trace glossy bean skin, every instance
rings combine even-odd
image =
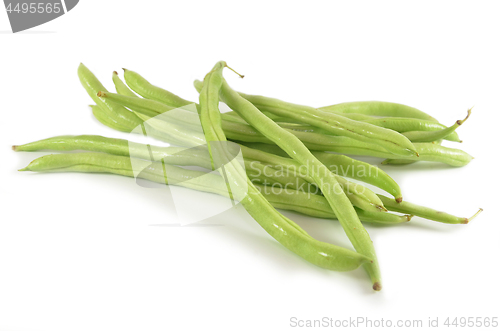
[[[408,160],[404,162],[418,161],[438,162],[458,167],[466,165],[474,158],[467,153],[459,149],[450,148],[430,143],[415,143],[414,145],[419,155],[418,157],[414,156],[407,157],[395,156],[377,145],[357,141],[347,137],[336,137],[332,136],[328,137],[322,136],[317,136],[317,140],[314,142],[314,134],[304,135],[300,132],[293,134],[302,140],[307,147],[313,151],[333,152],[350,155],[364,155],[387,159],[401,159]],[[383,164],[387,164],[384,160]]]
[[[380,188],[394,196],[395,200],[399,202],[403,200],[403,198],[400,186],[385,172],[379,168],[368,163],[353,159],[344,155],[321,152],[313,152],[313,154],[335,174],[362,181]]]
[[[162,184],[188,187],[187,183],[192,183],[189,188],[229,197],[223,178],[208,173],[176,167],[169,167],[168,172],[172,182],[165,178],[165,173],[161,163],[144,161],[138,159],[102,153],[72,153],[70,154],[51,154],[36,159],[19,171],[46,172],[70,172],[93,173],[103,173],[114,174],[133,178],[137,177]],[[277,208],[294,211],[310,216],[320,218],[336,219],[335,215],[329,206],[324,197],[290,189],[283,189],[277,190],[257,184],[256,185],[260,192]],[[390,213],[372,213],[357,209],[357,213],[364,222],[382,224],[397,224],[406,222],[411,219],[411,215],[398,215]],[[143,166],[145,170],[135,175],[132,164]]]
[[[154,100],[171,106],[176,108],[188,105],[193,102],[183,99],[176,95],[168,91],[154,85],[153,85],[136,72],[124,69],[124,77],[126,82],[128,86],[138,94],[145,98]]]
[[[431,142],[444,139],[446,137],[455,132],[455,130],[465,122],[469,117],[471,113],[471,109],[469,109],[466,117],[462,120],[457,120],[452,126],[445,128],[441,130],[433,131],[411,131],[403,133],[405,136],[413,142]]]
[[[119,94],[131,97],[137,97],[137,95],[132,91],[130,89],[119,77],[117,72],[115,71],[114,70],[112,77],[113,82],[116,90]]]
[[[324,268],[336,270],[350,270],[370,260],[370,258],[346,249],[320,242],[312,238],[292,221],[280,214],[272,206],[250,181],[237,162],[230,161],[224,164],[225,171],[223,175],[227,177],[230,182],[234,182],[239,187],[246,187],[246,194],[241,203],[249,213],[269,234],[286,247],[306,260]],[[219,94],[223,80],[222,75],[222,69],[226,66],[224,62],[218,62],[209,74],[205,76],[203,88],[199,100],[201,121],[211,156],[214,156],[216,144],[226,140],[224,133],[220,124],[220,113],[218,108]],[[224,157],[224,143],[220,153]]]
[[[450,224],[466,224],[478,215],[483,210],[479,208],[479,211],[470,218],[459,217],[427,207],[422,206],[405,201],[401,203],[398,203],[393,200],[382,195],[379,195],[380,199],[384,202],[384,204],[389,210],[399,212],[405,213],[409,213],[413,215],[431,220],[438,222]]]
[[[359,114],[381,116],[414,118],[438,122],[436,119],[424,112],[412,107],[396,103],[376,101],[362,101],[360,102],[349,102],[318,108],[323,111],[344,114],[354,113]]]
[[[41,151],[45,150],[56,151],[75,151],[80,150],[104,153],[121,156],[127,156],[152,161],[156,161],[163,160],[166,164],[182,166],[199,166],[208,169],[211,167],[210,158],[207,152],[201,148],[189,148],[169,146],[170,147],[162,147],[149,144],[141,144],[122,139],[111,138],[94,135],[81,135],[77,136],[58,136],[29,143],[17,146],[13,146],[13,150],[18,152],[25,151]]]
[[[438,144],[428,143],[415,143],[416,148],[420,155],[420,158],[410,158],[400,159],[405,161],[396,161],[396,163],[401,164],[407,164],[411,161],[421,161],[438,162],[447,164],[451,166],[457,167],[461,167],[467,165],[473,158],[472,156],[465,152],[461,150],[442,146]],[[382,163],[385,164],[391,164],[389,160],[387,160]],[[394,157],[387,156],[388,159],[392,159]]]
[[[340,186],[335,177],[307,148],[297,137],[278,126],[275,122],[270,119],[263,114],[250,102],[231,89],[222,77],[222,84],[220,90],[220,94],[221,100],[227,104],[230,108],[236,112],[247,122],[285,151],[292,158],[307,169],[307,173],[319,187],[335,213],[356,250],[362,254],[369,257],[373,262],[364,266],[370,276],[374,290],[381,290],[381,285],[380,272],[374,249],[373,244],[368,234],[362,225],[351,203],[339,186]],[[204,81],[202,92],[206,87],[206,82]],[[317,176],[319,172],[324,176]],[[222,73],[222,68],[217,69]]]
[[[383,118],[363,120],[371,124],[383,127],[394,130],[398,132],[403,133],[413,131],[436,131],[446,129],[445,125],[432,121],[427,120],[410,118],[394,117],[385,117]],[[461,141],[457,133],[452,131],[448,136],[444,137],[444,139],[457,142]]]
[[[123,127],[127,127],[129,126],[134,128],[140,125],[142,122],[135,114],[129,111],[124,107],[109,100],[102,99],[97,96],[98,92],[103,91],[107,91],[105,88],[90,70],[82,64],[78,68],[78,76],[82,85],[93,100],[106,115],[111,122],[124,123]]]
[[[131,126],[126,126],[127,124],[120,121],[114,122],[109,121],[106,113],[99,107],[95,105],[91,107],[94,115],[98,121],[112,129],[129,133],[136,133],[156,139],[160,141],[179,146],[192,146],[193,143],[191,137],[186,137],[187,133],[177,126],[171,126],[168,131],[160,131],[154,128],[150,125],[142,120],[140,130]]]
[[[108,112],[96,105],[91,105],[92,112],[95,118],[101,123],[115,130],[123,132],[131,132],[134,128],[125,124],[114,116],[113,116]]]

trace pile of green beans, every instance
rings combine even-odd
[[[153,85],[136,72],[124,69],[124,83],[115,70],[111,76],[117,93],[109,92],[86,66],[79,64],[78,75],[81,83],[94,102],[92,113],[99,122],[117,131],[139,134],[169,144],[165,146],[138,143],[128,140],[93,135],[59,136],[14,146],[13,150],[18,152],[47,151],[64,152],[39,157],[19,171],[105,173],[144,179],[166,185],[174,185],[223,196],[238,201],[265,231],[284,246],[307,261],[323,268],[338,271],[349,271],[363,266],[370,278],[373,290],[379,291],[382,287],[381,273],[374,245],[362,222],[389,225],[407,223],[414,216],[448,224],[468,224],[482,209],[469,218],[459,217],[405,201],[400,186],[385,172],[373,165],[350,157],[358,155],[384,158],[383,164],[403,165],[422,161],[443,163],[452,166],[466,166],[473,158],[462,150],[442,146],[441,141],[462,142],[455,131],[471,116],[470,108],[466,118],[447,127],[420,110],[400,104],[376,101],[347,103],[317,108],[294,104],[268,97],[245,94],[231,89],[222,74],[227,65],[223,60],[215,64],[203,80],[194,83],[199,95],[198,103],[186,100],[169,91]],[[289,210],[313,217],[339,220],[354,250],[316,240],[289,218],[281,214],[278,209]],[[227,104],[232,111],[224,113],[219,112],[219,101]],[[391,197],[377,193],[373,189],[386,191]],[[195,166],[205,170],[193,170],[186,167]]]

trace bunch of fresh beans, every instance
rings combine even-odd
[[[381,274],[373,243],[361,222],[385,224],[398,224],[407,222],[414,216],[449,224],[466,224],[482,210],[469,218],[459,217],[404,201],[400,187],[389,175],[377,167],[345,155],[364,155],[385,158],[383,163],[401,165],[422,161],[440,162],[453,166],[464,166],[473,158],[462,150],[441,146],[441,140],[461,142],[455,130],[471,115],[447,127],[422,111],[400,104],[384,102],[353,102],[318,108],[298,105],[267,97],[244,94],[233,90],[223,77],[224,67],[232,70],[222,60],[202,80],[194,83],[200,95],[197,103],[186,100],[166,90],[153,85],[137,73],[124,68],[124,83],[114,71],[112,77],[117,93],[110,93],[82,63],[77,70],[80,81],[96,105],[91,106],[94,116],[103,124],[115,130],[145,135],[170,145],[166,147],[92,135],[59,136],[12,147],[16,151],[84,151],[76,153],[51,154],[36,159],[20,171],[107,173],[148,180],[168,185],[177,185],[200,191],[218,194],[239,201],[264,230],[290,250],[311,263],[330,270],[347,271],[363,266],[369,276],[374,290],[382,289]],[[353,250],[316,240],[294,222],[280,213],[276,208],[290,210],[314,217],[338,219],[353,246]],[[221,113],[219,109],[219,101],[226,103],[232,111]],[[390,197],[376,193],[364,184],[368,184],[386,192]],[[196,166],[206,169],[201,171],[184,168],[186,166]]]

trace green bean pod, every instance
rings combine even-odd
[[[404,132],[403,135],[404,135],[413,142],[431,142],[443,139],[448,136],[452,133],[468,119],[471,113],[471,109],[469,109],[466,117],[462,120],[458,120],[451,126],[441,130],[433,131],[414,131]]]
[[[78,68],[78,75],[81,83],[89,95],[99,107],[102,111],[103,110],[112,121],[124,123],[122,127],[138,127],[142,122],[135,114],[129,111],[122,106],[110,101],[98,97],[97,93],[101,91],[107,91],[105,88],[90,70],[81,63]]]
[[[356,266],[371,259],[358,253],[355,258],[352,251],[332,245],[326,245],[315,240],[293,222],[276,211],[272,206],[250,181],[237,162],[229,161],[224,163],[221,173],[230,182],[234,182],[238,188],[246,188],[245,197],[241,203],[253,218],[272,236],[286,247],[307,260],[321,267],[337,270],[352,269],[351,260],[356,259]],[[206,75],[203,88],[200,94],[200,115],[201,121],[211,156],[215,159],[216,147],[220,145],[222,150],[218,151],[223,158],[227,152],[224,148],[225,135],[220,124],[220,114],[218,107],[219,91],[223,81],[222,70],[225,66],[225,62],[219,62],[210,73]],[[217,141],[223,143],[218,145]]]
[[[459,217],[427,207],[422,206],[411,203],[406,201],[398,203],[393,200],[382,195],[379,195],[380,199],[384,202],[384,204],[388,209],[392,211],[405,213],[409,213],[416,216],[435,221],[443,223],[452,224],[467,224],[480,213],[484,210],[481,208],[473,216],[469,218]]]
[[[130,88],[138,94],[145,98],[154,100],[165,104],[170,105],[175,108],[185,106],[191,104],[192,102],[185,100],[174,94],[168,91],[154,85],[150,83],[140,75],[134,71],[128,70],[124,68],[124,77],[127,84]]]
[[[465,152],[459,149],[450,148],[442,146],[437,144],[429,143],[415,143],[415,145],[420,156],[421,157],[415,158],[404,158],[407,160],[402,159],[395,162],[398,164],[406,164],[411,163],[408,161],[421,161],[438,162],[447,164],[451,166],[459,167],[467,165],[473,158],[472,156]],[[391,164],[390,158],[391,159],[394,157],[388,156],[386,157],[390,160],[385,160],[382,164]]]
[[[328,106],[318,108],[320,111],[331,112],[342,114],[348,114],[353,113],[367,115],[414,118],[427,120],[435,122],[439,122],[437,120],[426,113],[415,108],[396,103],[376,101],[363,101],[359,102],[349,102]]]
[[[137,97],[137,95],[132,91],[130,89],[119,77],[117,72],[115,71],[114,70],[112,77],[113,82],[116,90],[119,94],[131,97]]]
[[[385,118],[380,118],[365,120],[368,123],[390,129],[402,133],[413,131],[437,131],[442,130],[447,128],[445,125],[432,121],[427,120],[410,118],[398,117],[383,117]],[[443,138],[450,141],[461,142],[460,138],[456,132],[452,132]]]
[[[109,127],[115,130],[123,132],[131,132],[134,128],[129,125],[125,124],[113,115],[96,105],[91,105],[92,112],[95,118],[104,125]]]
[[[71,172],[94,173],[105,173],[145,179],[162,184],[182,186],[186,186],[188,182],[197,184],[188,187],[200,191],[218,194],[226,197],[230,197],[222,177],[208,173],[176,167],[169,167],[166,176],[161,162],[152,162],[144,161],[133,158],[101,153],[72,153],[70,154],[51,154],[36,159],[19,171],[48,172]],[[275,208],[294,211],[310,216],[320,218],[337,219],[325,198],[321,196],[293,190],[288,188],[272,188],[264,185],[254,184]],[[374,213],[356,209],[360,219],[367,223],[390,224],[404,223],[410,220],[412,215],[400,215],[389,213]],[[144,171],[134,174],[132,163],[144,167]]]

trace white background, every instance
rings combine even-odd
[[[204,330],[289,330],[291,316],[302,320],[327,318],[342,319],[361,317],[396,320],[438,318],[441,325],[447,317],[499,317],[499,295],[498,142],[500,74],[498,2],[357,1],[353,2],[305,1],[147,1],[133,2],[85,0],[61,18],[22,33],[11,34],[6,12],[0,9],[0,108],[2,113],[0,178],[1,182],[0,263],[0,330]],[[447,225],[416,218],[403,226],[384,227],[366,225],[379,255],[385,288],[374,294],[363,270],[341,273],[322,270],[292,254],[267,235],[240,207],[193,226],[156,226],[176,221],[174,208],[167,190],[138,187],[132,179],[109,175],[17,173],[18,169],[44,153],[14,153],[9,146],[62,134],[93,134],[129,138],[97,123],[87,106],[92,103],[79,83],[75,70],[82,61],[111,89],[111,71],[125,67],[139,72],[152,82],[191,100],[198,98],[191,81],[202,78],[219,59],[247,76],[242,81],[227,70],[228,81],[238,90],[277,97],[292,102],[316,106],[359,100],[380,100],[404,103],[425,110],[448,126],[465,115],[467,108],[475,106],[468,122],[458,132],[464,141],[459,147],[476,157],[466,168],[453,168],[431,163],[398,168],[384,167],[402,186],[405,199],[463,216],[472,215],[480,206],[486,211],[469,225]],[[317,238],[351,248],[338,222],[287,214]]]

